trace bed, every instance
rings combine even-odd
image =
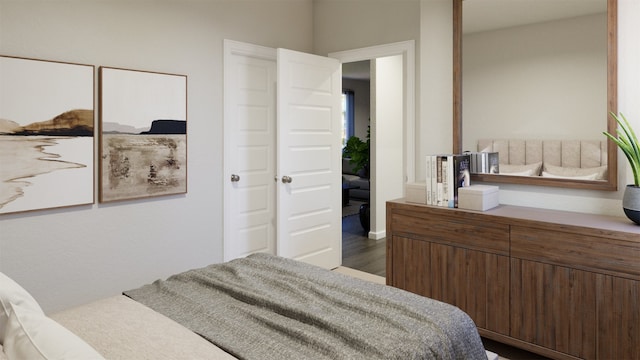
[[[66,354],[63,359],[290,359],[488,359],[475,325],[465,313],[455,307],[391,287],[359,279],[292,260],[265,254],[255,254],[245,258],[192,270],[127,291],[123,294],[48,316],[44,315],[34,299],[16,284],[6,287],[12,280],[0,277],[0,298],[4,314],[0,313],[0,326],[7,329],[0,337],[4,351],[15,356],[17,346],[36,347],[36,352],[41,354],[44,350]],[[16,330],[15,322],[16,312],[24,329]],[[25,313],[42,321],[22,321]],[[23,332],[27,335],[16,336],[13,332]]]

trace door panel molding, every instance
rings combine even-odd
[[[223,260],[227,261],[256,252],[266,252],[275,254],[276,250],[276,203],[274,178],[276,174],[276,124],[275,113],[276,49],[229,40],[224,40],[224,136],[223,197],[224,201],[223,222]]]
[[[341,217],[341,128],[341,92],[342,88],[341,69],[339,62],[335,59],[278,48],[278,81],[277,102],[278,136],[278,175],[291,177],[291,183],[280,183],[277,189],[278,197],[277,254],[331,269],[340,265],[342,260]]]

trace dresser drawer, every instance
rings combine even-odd
[[[433,213],[428,216],[414,216],[407,213],[402,214],[392,214],[390,221],[395,233],[416,239],[421,239],[426,241],[502,255],[509,255],[509,226],[504,224],[485,222],[474,219],[467,219],[460,217],[445,216]],[[455,213],[446,211],[453,215]]]
[[[607,274],[631,279],[640,280],[640,249],[635,242],[574,233],[555,230],[547,230],[531,227],[511,226],[511,257],[569,267],[603,274]]]

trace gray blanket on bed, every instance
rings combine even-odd
[[[278,359],[487,359],[475,323],[458,308],[395,288],[365,281],[292,260],[265,254],[255,254],[248,257],[185,272],[124,293],[124,294],[173,319],[238,358],[262,360]]]

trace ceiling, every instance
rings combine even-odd
[[[469,33],[478,32],[542,22],[606,12],[607,8],[607,0],[463,0],[463,33]],[[370,80],[370,60],[342,64],[342,76],[347,79],[364,80]]]
[[[370,60],[361,61],[348,63],[342,63],[342,77],[347,79],[362,80],[370,80]]]
[[[463,0],[463,32],[468,33],[484,31],[542,22],[606,12],[607,0]]]

